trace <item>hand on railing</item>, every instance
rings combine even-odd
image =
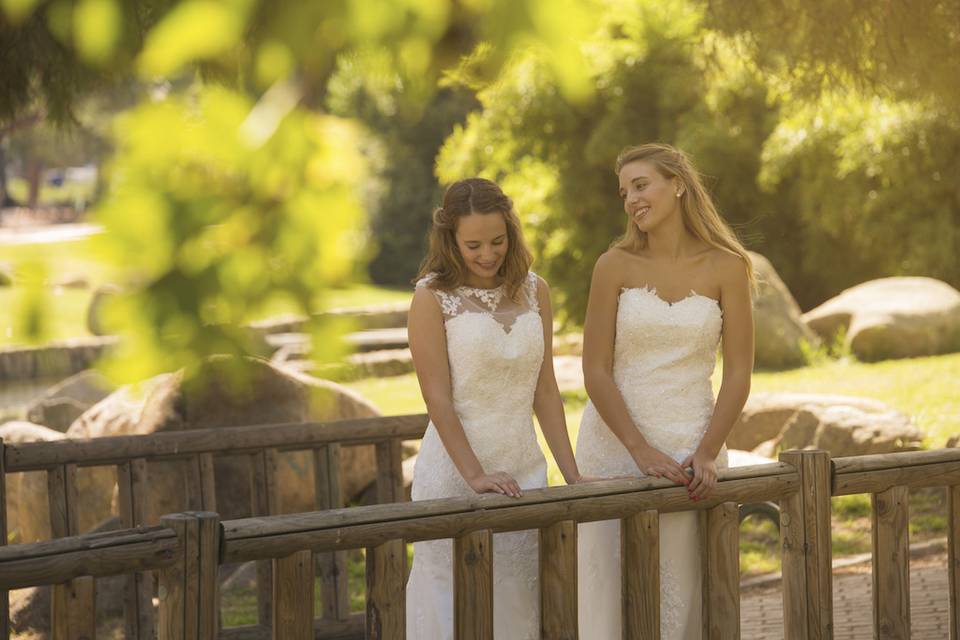
[[[681,464],[683,468],[692,470],[692,476],[688,484],[688,493],[692,501],[697,501],[707,498],[713,491],[717,484],[717,471],[715,459],[704,453],[696,452],[685,459]]]
[[[667,455],[654,447],[647,445],[630,452],[639,469],[646,476],[666,478],[680,484],[688,485],[690,480],[679,464]]]
[[[518,483],[510,474],[503,472],[494,472],[487,474],[483,474],[467,480],[468,484],[476,493],[480,494],[489,492],[514,497],[520,497],[522,493]]]

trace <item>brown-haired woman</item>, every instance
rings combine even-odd
[[[686,487],[691,501],[706,499],[716,485],[717,467],[726,465],[724,442],[748,397],[753,360],[753,329],[751,303],[752,268],[750,258],[716,210],[686,154],[668,145],[649,144],[625,149],[615,163],[627,222],[626,234],[598,259],[593,273],[584,332],[583,365],[589,402],[585,409],[578,438],[577,461],[585,473],[617,476],[635,474],[667,478]],[[701,637],[699,535],[695,511],[664,514],[660,516],[661,639],[676,640]],[[579,619],[581,640],[606,640],[621,636],[621,583],[619,522],[584,523],[579,529]],[[722,384],[715,403],[710,380],[721,338],[723,361]]]
[[[418,500],[491,492],[517,498],[523,490],[547,486],[546,462],[537,442],[531,416],[535,410],[546,440],[567,483],[582,482],[571,448],[551,357],[552,317],[547,284],[529,270],[531,261],[512,202],[493,181],[473,177],[450,185],[434,215],[428,254],[423,264],[408,318],[409,341],[418,378],[430,418],[414,471],[412,498]],[[539,608],[537,535],[534,531],[495,535],[494,546],[494,637],[524,640],[539,638]],[[407,637],[421,639],[453,638],[452,541],[446,540],[415,543],[413,565],[407,588]]]

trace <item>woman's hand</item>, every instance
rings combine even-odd
[[[608,480],[613,479],[609,477],[598,476],[580,475],[572,482],[567,484],[578,484]]]
[[[688,485],[688,493],[692,501],[698,501],[707,498],[715,489],[717,482],[717,471],[715,459],[707,454],[698,451],[686,458],[680,465],[685,468],[692,467],[693,475]]]
[[[680,484],[688,485],[690,480],[679,464],[661,451],[648,445],[630,452],[640,471],[646,476],[666,478]]]
[[[491,492],[512,497],[520,497],[522,494],[520,487],[513,477],[504,472],[494,472],[487,474],[482,474],[467,480],[468,484],[475,492],[479,494]]]

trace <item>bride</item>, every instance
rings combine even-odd
[[[567,434],[563,407],[551,360],[552,316],[547,283],[528,270],[531,262],[511,200],[492,181],[474,178],[453,183],[446,191],[442,206],[434,212],[429,252],[423,264],[409,313],[408,332],[415,368],[430,419],[416,463],[412,487],[413,501],[490,492],[516,497],[526,489],[546,487],[546,461],[538,445],[532,421],[535,410],[547,442],[568,485],[581,480]],[[496,534],[493,545],[494,607],[494,637],[505,640],[533,640],[540,636],[537,531]],[[407,587],[407,637],[416,640],[440,640],[453,637],[452,540],[415,542],[413,564]]]
[[[748,396],[753,359],[751,289],[754,279],[750,257],[716,210],[695,169],[682,152],[667,145],[650,144],[624,149],[615,164],[627,219],[627,233],[597,260],[593,274],[584,330],[583,365],[589,399],[578,436],[576,459],[583,473],[608,476],[643,475],[666,478],[686,486],[691,502],[707,498],[716,485],[717,468],[727,466],[724,442]],[[698,519],[694,510],[660,516],[661,639],[682,640],[701,637],[700,565]],[[619,520],[579,525],[579,624],[581,640],[608,640],[621,637],[621,582]],[[722,343],[722,384],[714,403],[711,381],[718,343]]]

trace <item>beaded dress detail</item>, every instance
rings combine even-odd
[[[546,487],[546,462],[536,438],[532,420],[534,395],[544,356],[544,339],[537,297],[537,277],[530,272],[516,301],[509,297],[502,286],[495,289],[458,288],[452,291],[433,290],[443,312],[454,407],[469,441],[485,472],[502,471],[512,475],[523,490]],[[495,535],[493,544],[494,594],[494,631],[496,640],[533,640],[539,637],[538,551],[536,530]],[[413,563],[407,586],[407,638],[414,640],[443,640],[453,638],[453,601],[452,540],[415,542]],[[412,500],[420,500],[475,495],[449,457],[432,422],[426,430],[414,470]],[[418,288],[430,286],[430,274],[417,283]]]
[[[676,303],[667,303],[651,288],[628,288],[621,291],[617,313],[613,376],[633,420],[647,442],[679,462],[695,451],[712,417],[714,403],[711,383],[722,326],[720,305],[711,298],[693,293]],[[699,532],[697,514],[691,511],[660,515],[661,640],[686,640],[701,637]],[[579,603],[580,640],[607,640],[621,637],[621,585],[619,520],[580,524],[578,545]],[[583,475],[608,476],[639,476],[639,470],[627,450],[600,417],[592,402],[588,402],[581,422],[576,451],[578,467]],[[726,467],[726,450],[717,458],[717,467]]]

